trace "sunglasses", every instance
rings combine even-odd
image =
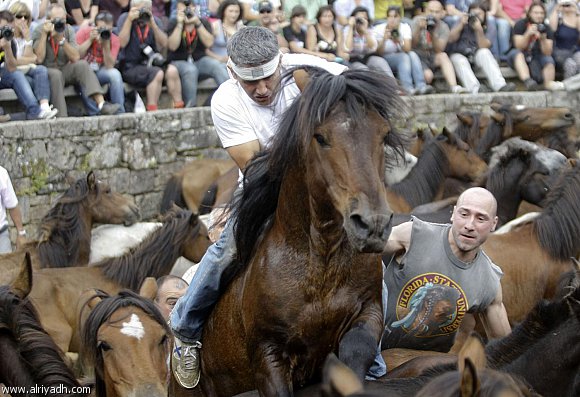
[[[266,8],[259,11],[260,14],[271,13],[273,10],[270,8]]]
[[[569,3],[565,3],[565,4],[560,5],[563,7],[570,7],[573,5]]]
[[[20,15],[15,15],[15,19],[29,19],[29,16],[28,15],[18,14]]]

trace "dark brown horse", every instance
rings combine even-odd
[[[82,389],[72,373],[63,360],[62,353],[51,338],[41,326],[34,308],[27,297],[32,287],[32,268],[29,255],[27,254],[22,265],[20,273],[10,286],[0,286],[0,383],[7,387],[15,387],[11,390],[3,390],[1,394],[7,392],[14,397],[38,395],[55,396],[87,396],[90,391],[86,388]],[[37,393],[32,393],[32,389],[36,387]]]
[[[243,267],[235,277],[211,314],[203,331],[202,375],[200,384],[206,395],[230,395],[257,388],[263,396],[290,396],[294,386],[309,382],[319,374],[327,354],[333,350],[361,379],[373,362],[382,329],[381,277],[382,273],[380,254],[390,233],[390,212],[385,197],[383,144],[394,145],[401,137],[392,130],[391,121],[405,107],[398,96],[395,81],[374,72],[350,70],[336,76],[313,68],[310,81],[282,118],[270,148],[255,159],[247,169],[243,195],[233,209],[236,217],[235,232],[239,261]]]

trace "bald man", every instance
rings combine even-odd
[[[157,279],[157,294],[154,301],[164,318],[168,320],[170,314],[179,298],[184,295],[189,285],[186,281],[179,277],[171,275],[166,275]]]
[[[385,250],[393,258],[387,267],[385,280],[389,294],[382,347],[386,349],[395,347],[446,352],[450,350],[457,335],[468,332],[475,323],[474,314],[479,314],[489,338],[503,337],[511,331],[503,302],[500,281],[503,273],[481,249],[489,234],[494,231],[497,223],[497,202],[488,190],[481,188],[472,188],[465,191],[459,198],[453,212],[450,225],[428,223],[415,218],[411,221],[393,228]]]

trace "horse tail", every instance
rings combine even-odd
[[[217,183],[212,183],[205,192],[200,204],[199,209],[199,215],[204,215],[210,213],[217,199],[218,187]]]
[[[172,207],[172,203],[184,209],[188,208],[183,197],[183,193],[182,186],[183,174],[177,175],[172,175],[165,187],[162,198],[160,208],[161,215],[167,213]]]

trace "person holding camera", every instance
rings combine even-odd
[[[440,1],[436,0],[430,0],[424,6],[424,14],[416,16],[413,20],[412,27],[412,49],[418,56],[421,62],[426,83],[431,84],[434,77],[433,69],[440,68],[443,75],[449,87],[451,93],[458,94],[467,92],[462,86],[458,85],[454,69],[448,55],[445,51],[449,36],[449,26],[441,20],[444,14],[444,10]]]
[[[181,0],[177,6],[177,18],[170,21],[168,28],[168,60],[178,69],[182,87],[183,97],[186,107],[195,107],[197,102],[197,87],[199,78],[212,77],[218,85],[229,79],[225,63],[206,55],[206,50],[212,46],[214,39],[210,23],[204,18],[200,18],[196,13],[196,5],[190,0]]]
[[[544,4],[538,0],[534,0],[530,6],[525,18],[518,20],[514,26],[513,31],[513,43],[514,47],[508,55],[508,62],[511,67],[516,70],[518,76],[524,83],[528,90],[540,90],[542,82],[545,89],[554,90],[560,90],[564,89],[563,82],[555,82],[555,62],[552,56],[554,34],[552,29],[544,23],[546,15]]]
[[[31,31],[30,27],[32,22],[32,14],[28,6],[24,2],[16,1],[8,8],[14,19],[11,25],[14,27],[14,40],[16,44],[17,51],[15,55],[17,61],[18,69],[24,73],[40,105],[44,118],[52,118],[57,114],[58,110],[53,108],[49,103],[50,97],[50,88],[47,68],[45,66],[36,64],[37,57],[34,53],[32,45],[33,43],[30,36]]]
[[[490,87],[494,92],[514,91],[516,86],[512,83],[506,83],[499,66],[495,58],[490,50],[491,44],[490,40],[485,36],[484,28],[486,21],[486,12],[482,7],[480,3],[476,1],[469,6],[469,13],[463,16],[454,27],[450,30],[449,40],[447,51],[450,55],[450,59],[455,69],[458,79],[469,92],[476,94],[480,91],[481,85],[474,73],[471,65],[474,65],[480,69],[485,76]]]
[[[561,71],[564,79],[570,78],[580,73],[580,10],[573,0],[558,0],[551,13],[549,19],[550,26],[555,35],[553,53],[553,57],[556,63],[556,70]]]
[[[411,28],[408,24],[401,22],[401,10],[397,7],[389,7],[387,14],[387,22],[374,27],[374,32],[378,42],[377,53],[385,59],[392,70],[396,73],[401,85],[408,95],[422,95],[434,92],[433,87],[426,84],[420,60],[418,56],[412,49],[412,33]]]
[[[118,21],[119,36],[122,49],[120,56],[121,70],[124,81],[136,87],[146,88],[146,107],[148,111],[157,110],[164,79],[167,85],[168,92],[172,98],[174,108],[184,108],[179,70],[174,65],[168,64],[164,73],[163,67],[167,64],[161,53],[167,46],[168,38],[161,25],[161,21],[157,18],[152,16],[151,7],[151,0],[132,0],[129,12],[121,15]]]
[[[377,47],[377,42],[372,32],[369,27],[371,23],[368,11],[365,7],[355,7],[350,17],[348,24],[345,28],[345,47],[349,54],[351,68],[356,69],[372,69],[383,73],[391,77],[394,77],[393,73],[386,60],[375,54]]]
[[[103,11],[95,16],[95,26],[84,26],[80,28],[76,34],[76,39],[80,55],[82,59],[86,60],[94,71],[101,85],[108,84],[109,88],[109,95],[112,103],[120,105],[117,113],[125,113],[124,104],[125,99],[124,92],[124,83],[120,71],[115,66],[120,47],[120,42],[118,37],[112,33],[113,25],[113,15],[107,11]]]
[[[71,84],[80,86],[81,96],[91,97],[97,104],[87,108],[88,115],[108,115],[115,114],[119,108],[119,104],[112,104],[105,101],[102,92],[102,88],[95,74],[86,61],[80,59],[80,55],[77,47],[73,28],[66,23],[66,10],[59,4],[53,4],[47,14],[47,20],[36,28],[32,35],[34,51],[37,57],[37,62],[47,67],[49,77],[51,93],[51,101],[58,110],[58,117],[67,117],[68,113],[64,93],[64,87]],[[87,103],[88,97],[82,100]]]

